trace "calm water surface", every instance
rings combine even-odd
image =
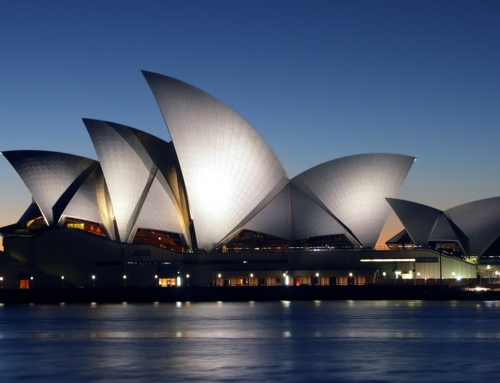
[[[455,382],[494,381],[500,374],[498,360],[500,356],[500,302],[354,301],[313,301],[305,302],[189,303],[59,305],[0,305],[0,378],[2,382],[49,382],[64,381],[79,382],[201,381],[350,382]]]

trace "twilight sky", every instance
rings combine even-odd
[[[412,155],[418,157],[398,197],[443,209],[479,199],[500,195],[500,1],[302,1],[287,0],[155,1],[23,1],[0,0],[0,150],[36,149],[65,152],[98,159],[80,118],[95,118],[124,124],[170,140],[159,109],[139,70],[143,69],[174,77],[198,87],[223,101],[245,118],[273,148],[290,177],[326,161],[353,154],[381,152]],[[5,158],[0,157],[0,227],[16,222],[31,201],[30,193]],[[381,238],[385,241],[401,227],[392,213]]]

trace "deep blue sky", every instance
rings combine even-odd
[[[199,87],[223,101],[247,119],[273,148],[291,177],[330,159],[359,153],[386,152],[412,155],[418,158],[408,176],[399,197],[444,209],[473,200],[500,195],[500,1],[84,1],[22,1],[0,0],[0,150],[35,149],[61,151],[97,159],[81,117],[96,118],[129,125],[165,139],[169,137],[160,112],[140,72],[145,69],[174,77]],[[15,222],[30,202],[30,194],[8,162],[0,157],[0,226]]]

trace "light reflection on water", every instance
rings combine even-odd
[[[2,382],[16,381],[51,382],[58,380],[107,382],[112,381],[259,381],[307,381],[422,382],[471,382],[496,378],[496,356],[500,342],[500,302],[346,301],[314,301],[308,302],[283,301],[234,303],[226,302],[202,303],[101,304],[29,305],[0,305],[0,376]]]

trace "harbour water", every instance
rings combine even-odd
[[[0,307],[0,376],[2,382],[54,382],[58,381],[87,382],[193,381],[226,382],[242,381],[289,382],[464,382],[494,381],[498,374],[498,354],[500,347],[500,302],[408,301],[278,301],[274,302],[246,302],[107,304],[4,305]]]

